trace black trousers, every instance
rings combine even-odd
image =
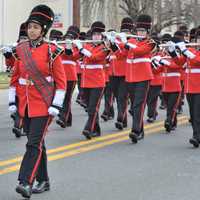
[[[84,130],[86,130],[92,132],[99,131],[100,127],[99,122],[99,110],[102,97],[104,92],[104,88],[84,88],[84,92],[86,100],[87,107],[88,119],[85,125]]]
[[[71,125],[72,123],[72,119],[71,104],[72,97],[74,89],[76,85],[76,81],[67,81],[67,88],[66,93],[63,104],[63,107],[59,115],[59,119],[66,123],[67,123]]]
[[[81,98],[83,94],[83,89],[81,87],[81,74],[77,74],[78,81],[77,82],[78,90],[78,94],[77,99],[81,99]]]
[[[110,79],[111,88],[113,92],[115,99],[116,97],[117,103],[117,111],[118,109],[117,121],[125,123],[127,123],[127,112],[128,96],[127,85],[125,81],[125,77],[122,77],[112,76]]]
[[[114,106],[113,108],[114,95],[112,89],[111,84],[112,83],[108,82],[107,81],[106,86],[104,90],[104,109],[103,114],[108,115],[106,116],[114,117]]]
[[[149,81],[144,81],[140,82],[132,83],[128,83],[127,82],[128,92],[132,101],[132,132],[139,134],[143,132],[143,121],[145,106],[146,104],[149,87]]]
[[[163,88],[159,85],[157,86],[150,86],[147,99],[147,105],[148,109],[147,112],[147,116],[150,118],[156,118],[157,112],[157,104],[158,98],[160,94],[161,88]]]
[[[192,127],[193,129],[193,137],[199,140],[200,140],[200,93],[198,94],[187,94],[187,102],[188,100],[190,114]]]
[[[48,115],[43,117],[38,117],[30,118],[26,117],[26,126],[28,129],[28,133],[27,138],[28,136],[28,141],[26,145],[26,151],[23,158],[20,169],[18,179],[20,183],[24,183],[33,184],[35,177],[38,182],[44,181],[48,181],[49,180],[47,168],[47,157],[44,139],[46,135],[48,126],[50,123],[51,119]]]
[[[176,126],[177,124],[177,110],[180,102],[181,96],[181,92],[172,92],[166,93],[168,92],[163,92],[163,95],[164,99],[167,109],[166,118],[166,122],[169,123],[170,126]]]

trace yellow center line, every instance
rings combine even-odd
[[[91,145],[82,147],[61,153],[54,155],[49,156],[48,161],[52,161],[59,160],[64,158],[69,157],[76,155],[94,150],[96,150],[113,144],[128,140],[129,138],[127,135],[122,137],[121,137],[107,141],[104,141],[104,142]],[[0,175],[6,174],[17,171],[19,170],[20,166],[19,164],[13,166],[4,168],[5,169],[0,170]],[[166,129],[163,127],[157,127],[146,131],[145,135],[148,135],[157,133]],[[188,120],[186,119],[179,122],[180,125],[187,124],[188,122]]]
[[[79,147],[91,144],[98,142],[102,142],[102,141],[111,139],[116,137],[120,137],[129,133],[131,129],[130,129],[122,131],[118,132],[117,132],[96,138],[93,139],[88,141],[83,141],[76,143],[71,144],[59,147],[48,150],[47,153],[49,155],[63,151],[68,150]],[[17,157],[12,159],[0,161],[0,167],[8,165],[19,162],[21,162],[23,157],[21,156]],[[163,125],[164,121],[159,121],[157,122],[152,124],[148,124],[144,126],[145,131],[146,130],[152,128],[156,126]],[[186,119],[188,117],[186,116],[180,116],[182,117],[178,117],[178,120]]]

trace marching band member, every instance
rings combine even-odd
[[[150,81],[153,79],[153,75],[151,67],[151,53],[153,49],[154,49],[156,45],[154,41],[148,39],[151,27],[152,21],[150,15],[140,15],[137,20],[136,25],[136,31],[138,36],[142,36],[145,38],[141,40],[137,40],[133,38],[129,39],[127,42],[123,39],[125,43],[125,48],[128,51],[126,69],[126,80],[127,84],[128,92],[132,101],[132,129],[129,135],[130,138],[133,143],[137,143],[139,139],[143,139],[144,135],[143,119],[144,113]]]
[[[26,123],[28,130],[28,141],[26,145],[26,150],[21,165],[18,178],[19,184],[16,188],[16,192],[26,198],[30,198],[32,193],[40,193],[49,190],[50,186],[47,168],[47,158],[45,144],[44,140],[47,133],[47,129],[51,122],[52,116],[57,116],[62,106],[65,94],[66,82],[65,75],[60,56],[63,51],[63,49],[54,44],[48,43],[44,40],[44,37],[53,23],[54,15],[53,11],[45,5],[39,5],[33,8],[27,21],[27,30],[28,40],[20,43],[17,45],[16,50],[17,59],[11,80],[9,92],[9,111],[13,112],[18,109],[20,116],[27,118]],[[19,100],[17,109],[15,98],[16,94]],[[33,189],[32,187],[36,178],[37,184]],[[16,85],[18,88],[16,91]]]
[[[117,129],[121,130],[126,127],[127,127],[127,106],[128,100],[127,85],[125,80],[126,70],[127,51],[126,50],[121,48],[117,50],[112,53],[111,61],[112,67],[112,74],[110,82],[111,82],[111,87],[113,92],[116,99],[117,105],[118,114],[117,115],[117,121],[115,125]],[[122,20],[120,29],[122,37],[125,33],[130,34],[133,32],[134,26],[133,21],[131,18],[127,17],[122,19]],[[119,46],[123,45],[122,41],[118,40]]]
[[[79,54],[79,50],[75,47],[72,47],[71,44],[67,44],[63,47],[65,47],[65,54],[62,55],[62,61],[65,71],[65,73],[67,81],[67,88],[62,110],[59,114],[59,119],[55,122],[58,124],[63,128],[69,127],[72,126],[72,120],[71,103],[72,97],[77,81],[77,60],[82,56]],[[65,38],[66,39],[74,40],[78,38],[79,36],[80,31],[78,27],[76,26],[70,26],[67,31]]]
[[[200,66],[200,52],[198,49],[192,48],[187,48],[184,42],[179,42],[175,44],[173,43],[172,42],[169,48],[169,51],[171,51],[171,55],[174,56],[174,61],[178,64],[179,64],[181,68],[186,65],[185,74],[185,84],[184,82],[186,96],[188,101],[191,120],[191,122],[193,130],[193,136],[189,141],[195,148],[199,147],[200,139]],[[182,55],[181,57],[178,57],[175,50],[176,46],[181,51]],[[200,42],[199,40],[200,32],[196,32],[196,42]],[[187,65],[184,64],[187,63]]]
[[[19,114],[17,110],[16,112],[11,114],[11,117],[14,121],[14,126],[12,130],[13,133],[15,134],[16,138],[20,138],[22,135],[26,135],[26,130],[25,123],[22,121],[24,120]],[[14,69],[14,67],[16,56],[16,48],[15,46],[13,47],[8,47],[4,50],[4,54],[6,61],[7,71],[10,71],[10,77]],[[18,38],[17,43],[21,42],[25,40],[27,40],[26,23],[22,23],[20,26],[19,34]],[[16,95],[16,104],[18,108],[18,98]],[[17,87],[16,88],[17,90]]]
[[[78,48],[83,55],[84,55],[83,60],[83,66],[82,73],[81,86],[84,90],[84,94],[86,101],[87,107],[88,119],[85,125],[84,129],[82,133],[87,139],[92,139],[92,137],[101,136],[101,131],[99,121],[99,113],[98,115],[101,100],[104,92],[105,83],[105,79],[104,66],[106,63],[106,58],[110,51],[106,46],[102,44],[98,44],[90,43],[83,46],[78,40],[73,42]],[[101,21],[97,21],[92,24],[91,28],[92,36],[92,40],[103,40],[102,32],[105,32],[105,26]]]

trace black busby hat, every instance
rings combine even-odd
[[[54,19],[54,11],[53,13],[52,9],[45,5],[39,5],[33,8],[27,21],[27,23],[32,22],[34,22],[40,24],[43,28],[44,34],[46,34],[51,26],[52,26]]]
[[[172,38],[172,36],[168,33],[167,33],[163,35],[161,40],[162,40],[163,43],[170,41]]]
[[[121,32],[125,32],[130,31],[131,32],[134,28],[133,20],[129,17],[125,17],[124,19],[123,17],[121,24],[121,29],[120,27]]]
[[[183,32],[179,30],[180,31],[176,31],[174,34],[174,37],[180,39],[180,41],[184,41],[184,33]]]
[[[66,36],[70,36],[74,39],[78,38],[80,33],[80,31],[78,27],[76,26],[72,26],[74,25],[70,26],[69,27],[67,31]]]
[[[151,29],[152,24],[152,20],[151,16],[143,14],[141,15],[139,15],[136,22],[136,28],[143,28],[149,30]]]
[[[100,21],[97,21],[93,23],[91,27],[91,31],[92,33],[96,32],[101,33],[101,32],[105,32],[105,27],[104,23]]]
[[[61,40],[63,36],[63,33],[61,31],[54,29],[53,28],[50,32],[49,39],[52,40]]]
[[[196,38],[196,28],[192,28],[190,31],[190,41]]]
[[[195,39],[200,38],[200,30],[198,30],[195,34]]]
[[[81,40],[85,40],[86,38],[87,37],[85,32],[80,32],[79,39]]]
[[[18,41],[23,37],[27,37],[27,23],[25,22],[21,24],[20,27],[18,39]]]
[[[86,33],[86,39],[91,39],[92,33],[91,29],[89,29]]]

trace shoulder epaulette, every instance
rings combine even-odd
[[[58,57],[57,56],[61,55],[64,51],[64,48],[60,46],[56,46],[56,49],[53,51],[51,56],[52,60],[54,60]]]

